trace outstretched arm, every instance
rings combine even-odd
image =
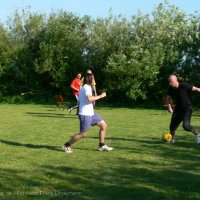
[[[98,100],[102,98],[106,97],[106,93],[104,92],[100,95],[95,96],[87,95],[88,100],[91,102]]]
[[[198,88],[194,86],[192,87],[192,91],[199,92],[200,92],[200,88]]]

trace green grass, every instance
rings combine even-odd
[[[54,106],[40,105],[15,105],[1,104],[0,109],[0,199],[53,199],[69,199],[100,200],[117,199],[152,200],[160,199],[165,200],[181,200],[179,199],[195,200],[200,199],[199,189],[200,185],[200,145],[196,144],[193,135],[184,131],[181,126],[178,128],[175,144],[163,144],[161,140],[162,133],[167,132],[170,119],[170,113],[163,114],[161,110],[149,109],[134,109],[105,107],[97,108],[97,112],[102,116],[108,124],[107,144],[115,148],[112,152],[97,152],[98,138],[98,127],[91,127],[86,138],[74,144],[74,154],[67,154],[62,151],[61,145],[73,135],[79,131],[79,122],[74,112],[70,115],[67,111],[59,110],[55,111]],[[193,113],[192,123],[199,126],[200,114],[199,110]]]

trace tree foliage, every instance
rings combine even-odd
[[[200,86],[200,52],[199,48],[200,40],[200,17],[198,13],[190,15],[186,15],[183,11],[166,1],[157,5],[151,15],[139,12],[129,20],[121,16],[113,16],[111,12],[107,18],[99,18],[95,20],[88,16],[80,17],[71,13],[60,11],[56,13],[52,13],[48,16],[43,14],[33,13],[29,10],[23,10],[21,14],[17,11],[10,18],[6,27],[2,23],[0,27],[0,92],[1,96],[14,95],[29,91],[40,92],[51,96],[61,92],[66,95],[69,90],[69,85],[75,73],[79,71],[83,73],[89,68],[93,70],[95,74],[98,90],[106,90],[111,101],[149,101],[160,97],[165,94],[167,86],[167,78],[170,73],[178,73],[183,81],[187,81]]]

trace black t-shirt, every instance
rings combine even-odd
[[[192,90],[193,85],[182,83],[180,83],[178,88],[169,87],[168,91],[168,95],[172,97],[175,101],[176,105],[176,108],[186,108],[192,106],[191,102],[188,96],[188,92],[189,94]]]

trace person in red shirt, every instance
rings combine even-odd
[[[70,114],[72,110],[77,108],[77,113],[78,111],[78,98],[79,92],[81,88],[81,73],[77,73],[76,77],[73,79],[70,85],[70,86],[72,89],[72,93],[75,97],[77,101],[77,105],[74,106],[69,109]]]

